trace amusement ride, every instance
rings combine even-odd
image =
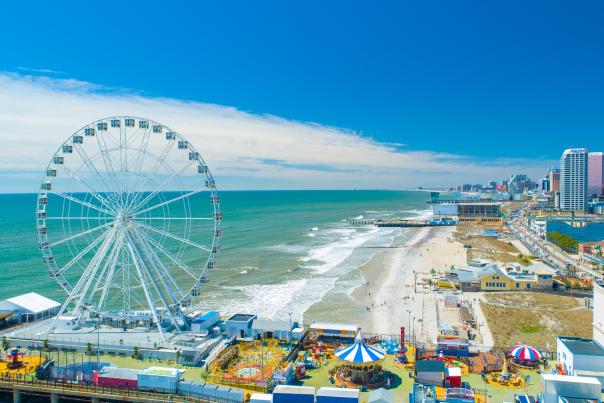
[[[57,325],[57,320],[68,315],[76,320],[116,324],[120,326],[139,324],[155,325],[163,340],[166,330],[182,331],[187,329],[186,313],[208,279],[208,271],[215,267],[215,257],[220,247],[218,241],[222,234],[220,204],[215,182],[199,151],[181,134],[160,123],[148,119],[126,116],[119,116],[99,120],[86,125],[67,138],[51,157],[43,177],[37,199],[36,224],[39,247],[50,275],[67,297],[58,314],[47,329],[50,333]]]

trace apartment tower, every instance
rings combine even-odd
[[[578,211],[582,212],[586,210],[588,198],[588,191],[587,187],[588,181],[588,153],[586,148],[572,148],[564,151],[560,160],[560,209],[563,211]]]
[[[597,195],[599,196],[604,195],[604,152],[592,152],[588,154],[588,195]]]

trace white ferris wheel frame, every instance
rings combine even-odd
[[[162,319],[168,320],[177,332],[186,327],[183,309],[189,308],[192,297],[198,296],[202,285],[208,281],[208,271],[215,267],[215,256],[220,248],[218,240],[222,236],[220,202],[214,179],[200,153],[183,136],[164,125],[149,119],[129,116],[117,116],[98,120],[84,126],[67,139],[54,154],[46,168],[37,198],[36,223],[39,247],[50,274],[57,282],[57,286],[68,295],[56,317],[51,322],[48,331],[53,329],[58,318],[71,307],[79,318],[86,312],[98,317],[104,315],[109,293],[115,285],[113,281],[118,265],[123,272],[128,266],[137,274],[145,299],[138,305],[146,305],[163,339]],[[131,151],[137,152],[134,168],[138,163],[139,175],[145,158],[154,159],[153,169],[146,173],[134,192],[116,173],[116,168],[129,174],[128,158]],[[211,243],[203,245],[189,238],[191,225],[199,220],[212,221]],[[202,217],[191,216],[190,197],[203,192],[210,194],[211,215]],[[206,257],[202,268],[194,269],[181,258],[185,247],[193,248]],[[185,189],[180,176],[197,164],[196,173],[206,180],[193,189]],[[122,310],[109,314],[123,318],[133,317],[129,309],[133,298],[130,284],[122,284],[124,306]],[[189,159],[181,170],[175,171],[164,161],[174,147]],[[53,188],[53,180],[59,176],[75,183],[87,193],[61,192]],[[50,220],[61,222],[65,237],[49,242],[48,225]],[[151,136],[162,136],[166,143],[159,155],[147,151]],[[50,217],[47,213],[50,195],[63,201],[61,215]],[[52,250],[60,247],[67,248],[72,258],[60,267]],[[185,287],[174,278],[172,267],[191,277],[191,287]],[[166,198],[162,189],[174,182],[180,185],[179,196]],[[128,144],[128,127],[141,133],[140,145]],[[184,221],[185,233],[181,236],[169,231],[171,222]],[[146,186],[155,181],[154,176],[163,168],[169,176],[150,190]],[[173,216],[168,205],[181,201],[185,207],[182,216]],[[78,265],[83,271],[74,285],[65,273]],[[83,146],[85,141],[95,141],[98,145],[98,153],[89,156]],[[111,136],[118,145],[108,149],[109,127],[114,132],[119,131],[119,140]],[[71,222],[86,223],[87,228],[74,234],[71,231]],[[91,175],[103,189],[97,189],[83,178],[80,172]],[[176,253],[164,246],[162,241],[167,239],[180,245]],[[90,236],[88,245],[78,250],[74,240]],[[65,160],[79,158],[80,166],[75,170],[66,166]],[[151,225],[155,221],[168,223],[168,230]],[[71,216],[72,204],[80,208],[80,216]],[[164,215],[149,216],[149,212],[162,210]],[[147,205],[158,197],[161,201]],[[119,160],[112,153],[119,153]],[[105,169],[104,176],[99,170]]]

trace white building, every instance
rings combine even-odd
[[[587,208],[588,186],[588,153],[586,148],[573,148],[565,150],[560,159],[560,209],[564,211],[585,211]]]
[[[600,396],[601,384],[597,379],[589,377],[566,376],[547,374],[542,374],[542,380],[541,391],[543,399],[543,403],[558,403],[566,401],[600,401]]]
[[[604,346],[604,287],[595,283],[594,284],[594,291],[593,314],[593,336],[594,340],[602,346]]]
[[[21,321],[26,323],[41,319],[47,318],[57,314],[61,306],[59,302],[52,300],[34,292],[29,293],[10,298],[0,301],[0,310],[15,311],[20,315]]]
[[[557,359],[561,364],[566,374],[570,376],[585,376],[597,378],[600,382],[604,384],[604,348],[594,340],[575,337],[557,337]]]

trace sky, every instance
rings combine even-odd
[[[530,1],[487,2],[463,1],[389,1],[135,2],[11,2],[2,5],[3,22],[0,26],[0,125],[0,188],[1,192],[36,190],[42,171],[58,145],[84,124],[107,116],[136,114],[168,124],[196,143],[223,189],[321,188],[394,188],[482,183],[523,171],[537,180],[567,147],[587,147],[595,152],[604,149],[602,110],[604,106],[604,4],[600,1]]]

